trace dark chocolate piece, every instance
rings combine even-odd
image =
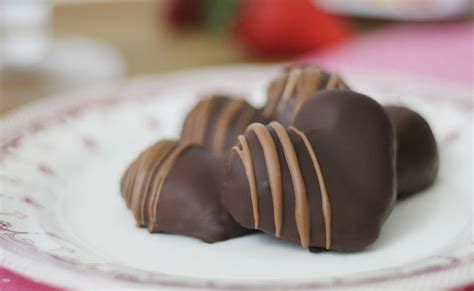
[[[164,140],[155,144],[142,153],[128,168],[123,176],[121,183],[121,192],[128,206],[132,210],[138,226],[147,227],[150,232],[163,232],[193,236],[209,243],[223,240],[242,235],[250,231],[238,225],[223,207],[220,201],[219,190],[223,177],[222,170],[224,166],[219,158],[201,146],[188,143],[177,143],[176,141]]]
[[[308,98],[314,95],[321,90],[338,88],[341,89],[348,89],[348,87],[339,75],[327,72],[318,67],[312,66],[298,65],[287,68],[282,75],[270,83],[267,92],[267,102],[262,109],[262,115],[270,120],[275,120],[287,126],[292,124],[297,113]]]
[[[264,120],[259,111],[250,105],[244,99],[234,99],[224,96],[213,96],[199,102],[188,115],[184,123],[181,136],[182,141],[201,144],[216,153],[222,153],[229,149],[235,144],[237,136],[243,132],[248,125],[254,122],[263,122]]]
[[[395,189],[395,137],[391,122],[382,107],[369,97],[346,90],[328,90],[311,97],[297,115],[294,125],[286,128],[281,123],[273,122],[266,126],[259,124],[251,124],[245,133],[238,138],[239,142],[233,149],[228,164],[222,198],[225,207],[240,224],[246,227],[258,229],[290,241],[300,242],[303,247],[319,252],[321,248],[339,251],[353,251],[365,248],[377,239],[383,224],[393,207],[396,196]]]
[[[429,125],[423,117],[417,113],[405,107],[393,106],[386,106],[385,109],[392,121],[395,128],[397,139],[397,184],[398,198],[403,198],[409,196],[430,186],[436,178],[438,170],[439,162],[437,146],[436,141]]]

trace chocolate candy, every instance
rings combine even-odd
[[[397,179],[398,197],[403,198],[409,196],[430,186],[436,178],[438,170],[439,161],[436,141],[429,125],[424,118],[417,113],[405,107],[393,106],[386,106],[385,109],[394,124],[397,138]]]
[[[215,242],[242,235],[250,231],[237,224],[222,206],[219,196],[219,190],[223,177],[222,170],[224,166],[219,158],[199,145],[193,145],[189,143],[177,143],[176,141],[164,140],[155,144],[143,152],[128,168],[122,178],[121,185],[121,192],[128,206],[132,210],[138,226],[147,227],[150,232],[162,232],[186,235],[195,237],[207,242]]]
[[[326,72],[317,67],[311,66],[300,66],[292,66],[284,71],[286,72],[270,83],[267,92],[267,102],[262,111],[264,117],[272,120],[276,120],[287,126],[291,124],[301,107],[307,99],[315,94],[320,90],[336,88],[343,89],[348,89],[348,87],[340,77],[339,75]]]
[[[259,124],[251,124],[245,133],[238,137],[238,144],[234,147],[229,160],[222,195],[224,205],[238,223],[246,227],[258,229],[284,239],[297,242],[313,251],[324,249],[340,251],[353,251],[363,249],[377,239],[383,224],[392,209],[396,197],[395,188],[395,137],[391,122],[383,109],[378,103],[366,96],[346,90],[328,90],[319,93],[309,99],[296,116],[294,126],[286,127],[275,121],[266,126]]]
[[[242,99],[234,99],[224,96],[213,96],[199,102],[188,115],[183,126],[181,137],[183,141],[201,144],[216,153],[222,153],[231,148],[235,143],[237,136],[242,133],[249,124],[255,122],[263,122],[264,120],[259,111]]]

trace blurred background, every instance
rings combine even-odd
[[[221,64],[286,62],[333,51],[375,32],[384,33],[384,28],[410,24],[411,28],[431,26],[442,27],[468,23],[472,33],[473,1],[467,0],[123,0],[0,0],[0,114],[24,104],[52,94],[98,85],[119,83],[130,77],[181,69]],[[431,38],[442,39],[449,36],[442,30],[432,32]],[[472,50],[472,35],[469,48],[463,48]],[[408,34],[414,29],[405,29]],[[401,47],[407,44],[399,43]]]

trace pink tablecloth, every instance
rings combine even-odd
[[[474,23],[470,22],[460,23],[426,24],[414,24],[398,25],[383,29],[328,51],[309,54],[298,60],[307,63],[313,63],[342,72],[349,68],[359,68],[386,71],[396,71],[402,73],[422,75],[427,78],[440,79],[467,84],[471,86],[474,84]],[[0,268],[0,289],[5,291],[14,290],[57,290],[56,288],[38,283],[5,269]],[[474,290],[474,282],[468,286],[452,286],[456,289]]]
[[[51,286],[36,282],[30,279],[5,269],[0,268],[0,290],[5,291],[20,291],[27,290],[44,291],[48,291],[59,290],[59,289]]]
[[[324,52],[320,52],[303,56],[300,60],[306,63],[313,63],[342,72],[349,68],[358,68],[385,71],[393,71],[410,74],[420,75],[426,78],[439,79],[467,84],[474,85],[474,22],[459,22],[457,23],[429,24],[412,24],[396,25],[376,31],[366,36]]]

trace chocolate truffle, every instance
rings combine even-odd
[[[249,126],[245,134],[241,135],[229,158],[222,195],[224,205],[238,223],[249,228],[254,228],[287,240],[298,242],[304,247],[316,252],[322,249],[340,251],[354,251],[363,249],[376,240],[386,219],[393,207],[396,196],[395,189],[395,139],[391,122],[382,107],[371,98],[346,90],[329,90],[316,95],[308,101],[310,105],[302,108],[296,117],[294,126],[286,127],[275,121],[266,126],[257,123]],[[313,130],[315,123],[320,125]]]
[[[121,185],[121,193],[128,207],[132,210],[138,226],[147,227],[150,232],[160,232],[187,235],[195,237],[210,243],[224,240],[245,234],[250,231],[237,224],[223,207],[220,201],[219,190],[223,177],[221,160],[201,146],[188,143],[177,143],[176,141],[164,140],[153,145],[142,153],[138,157],[128,168],[122,178]]]
[[[429,125],[423,117],[417,113],[405,107],[393,106],[386,106],[385,109],[392,121],[395,129],[397,140],[397,190],[399,199],[409,196],[430,186],[436,178],[439,164],[438,153],[436,141]]]
[[[264,120],[259,111],[242,99],[234,99],[230,97],[222,96],[213,96],[199,102],[188,115],[184,123],[181,136],[182,141],[185,141],[200,144],[216,153],[222,153],[231,148],[235,143],[237,136],[243,132],[248,125],[254,122],[263,122]]]
[[[337,88],[342,89],[348,89],[348,87],[339,75],[327,72],[317,67],[311,66],[299,66],[288,67],[283,74],[270,83],[267,92],[267,102],[262,109],[262,113],[265,118],[278,121],[286,126],[290,125],[303,104],[307,99],[315,94],[320,90]]]

